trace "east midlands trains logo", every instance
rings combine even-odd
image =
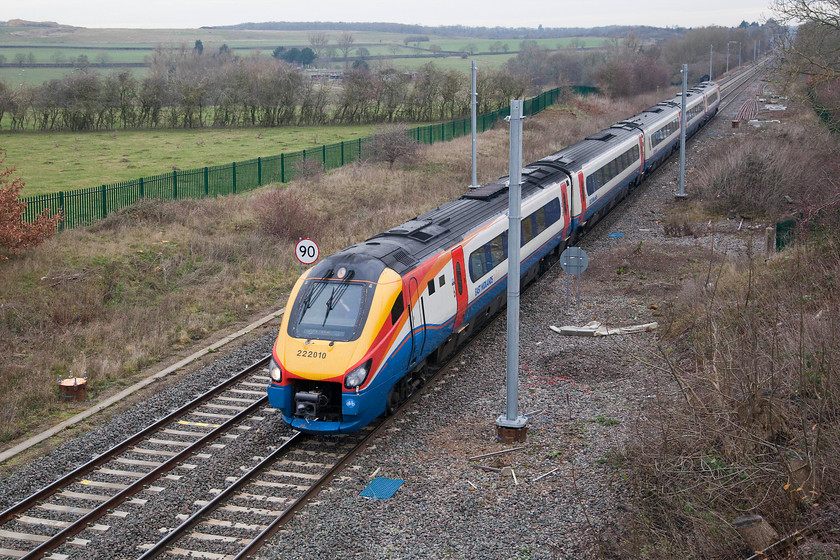
[[[474,293],[475,298],[488,288],[494,283],[493,277],[491,275],[479,285],[474,288]]]

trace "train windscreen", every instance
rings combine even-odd
[[[289,335],[298,338],[341,341],[350,341],[358,337],[369,305],[368,293],[373,288],[366,282],[319,280],[307,281],[301,291],[301,295],[295,305],[289,323]]]

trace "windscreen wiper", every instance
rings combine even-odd
[[[330,269],[322,279],[314,284],[311,284],[302,302],[303,306],[298,319],[298,324],[301,323],[306,312],[312,305],[314,301],[318,298],[327,285],[327,281],[332,277],[334,273],[333,269]]]
[[[354,271],[350,271],[346,277],[341,282],[338,286],[334,286],[330,297],[326,303],[327,308],[322,325],[323,327],[332,309],[334,309],[343,295],[346,291],[350,284],[350,282],[354,275]]]

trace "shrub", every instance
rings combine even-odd
[[[20,193],[24,186],[24,182],[18,177],[14,177],[14,168],[5,167],[0,173],[0,261],[8,260],[9,256],[38,245],[55,233],[62,218],[61,212],[50,216],[50,211],[47,207],[33,223],[25,223],[22,217],[27,205],[20,200]],[[5,160],[0,156],[0,165]]]
[[[391,127],[382,129],[379,133],[374,136],[373,141],[374,156],[376,160],[389,163],[389,169],[392,169],[394,164],[397,160],[401,160],[409,164],[414,163],[417,159],[419,152],[419,146],[416,140],[410,136],[407,129],[403,127]]]
[[[272,189],[254,198],[254,212],[264,233],[289,241],[296,242],[299,238],[313,236],[320,228],[320,219],[316,212],[308,206],[302,193],[292,188]]]

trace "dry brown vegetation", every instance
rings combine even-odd
[[[797,244],[767,261],[763,253],[707,261],[705,269],[665,311],[668,327],[659,356],[645,358],[659,366],[663,379],[646,414],[635,427],[633,442],[624,452],[625,465],[633,471],[638,502],[628,519],[621,557],[649,558],[747,558],[754,552],[734,533],[733,519],[757,513],[775,529],[778,539],[805,528],[807,536],[776,556],[786,558],[830,559],[840,557],[840,508],[840,371],[837,366],[840,355],[840,284],[840,205],[838,199],[837,138],[825,134],[810,115],[802,114],[799,125],[748,131],[715,147],[716,157],[706,158],[699,172],[692,175],[692,192],[703,188],[703,211],[713,216],[733,213],[777,219],[793,214],[800,218]]]
[[[269,186],[249,194],[208,200],[145,201],[123,210],[88,228],[62,232],[41,246],[0,266],[0,371],[0,442],[13,440],[69,411],[71,404],[59,402],[57,382],[60,376],[88,374],[90,396],[95,399],[140,378],[149,366],[252,317],[281,308],[300,267],[292,250],[299,237],[313,237],[325,256],[461,195],[470,179],[470,138],[424,148],[417,161],[388,168],[388,163],[356,164],[325,174],[318,169],[301,170],[302,181],[279,188]],[[580,138],[651,102],[651,97],[611,107],[607,101],[570,99],[568,106],[530,118],[525,133],[525,160],[531,161]],[[509,139],[506,127],[482,134],[478,142],[480,181],[485,182],[506,174]],[[592,118],[584,112],[595,109]]]

